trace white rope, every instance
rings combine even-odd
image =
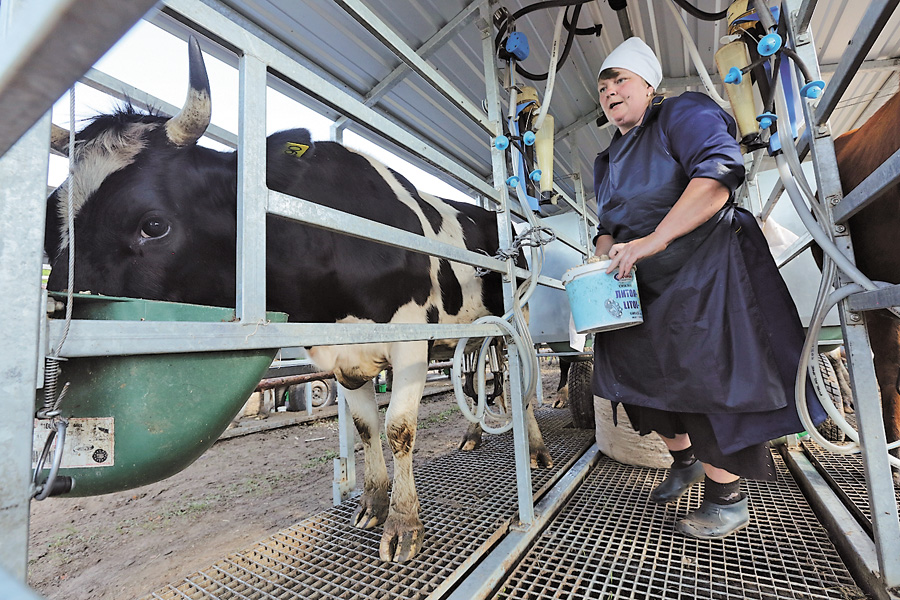
[[[533,131],[537,133],[543,124],[547,114],[555,85],[557,67],[561,38],[561,34],[566,11],[568,7],[562,7],[559,12],[556,21],[547,78],[547,82],[541,107],[533,127]],[[572,26],[575,27],[577,24],[573,22]]]
[[[685,42],[685,44],[708,95],[722,108],[730,108],[730,103],[721,97],[716,90],[708,73],[697,48],[673,0],[669,0],[667,3],[677,25]]]
[[[62,335],[53,357],[58,357],[67,338],[71,324],[73,307],[75,250],[74,233],[74,208],[75,144],[75,89],[74,85],[69,91],[69,138],[67,199],[67,242],[68,248],[67,297],[65,323]]]

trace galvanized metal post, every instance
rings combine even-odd
[[[888,461],[885,431],[879,401],[879,390],[871,357],[871,349],[865,324],[865,313],[852,313],[846,300],[840,304],[839,311],[851,377],[865,473],[872,516],[874,537],[878,558],[878,569],[887,588],[900,586],[900,527],[890,465]],[[827,227],[834,227],[832,208],[843,195],[838,171],[833,141],[827,124],[813,125],[822,110],[804,101],[803,108],[807,125],[812,128],[810,147],[818,188],[818,194],[828,218]],[[796,52],[811,70],[813,77],[819,78],[818,62],[811,32],[793,30],[793,23],[788,19]],[[853,246],[848,233],[836,237],[835,242],[843,254],[853,260]],[[784,0],[784,14],[791,15],[800,8],[799,0]],[[839,273],[840,284],[849,283],[847,277]],[[854,59],[845,57],[849,65]]]
[[[267,193],[265,176],[266,148],[266,65],[256,56],[246,53],[240,58],[239,71],[240,88],[238,162],[237,243],[237,316],[243,324],[257,324],[265,319],[266,253],[266,213]]]
[[[336,382],[338,394],[339,457],[334,459],[335,476],[333,483],[333,504],[337,505],[348,499],[356,486],[354,449],[355,439],[353,423],[342,386]]]
[[[509,348],[508,355],[510,382],[510,402],[512,414],[518,494],[519,520],[523,526],[530,526],[534,521],[534,510],[528,441],[521,384],[521,367],[517,353],[513,348]],[[487,104],[489,121],[494,124],[496,131],[502,131],[499,79],[490,26],[491,20],[489,6],[485,3],[480,9],[478,24],[481,30]],[[500,191],[500,210],[498,214],[499,244],[502,249],[510,246],[512,230],[509,207],[509,196],[506,184],[506,165],[504,153],[491,145],[494,185]],[[515,290],[514,264],[510,259],[503,284],[505,311],[512,307]]]
[[[38,380],[39,366],[43,358],[40,332],[42,297],[41,281],[50,123],[49,115],[45,115],[0,158],[0,220],[6,233],[0,236],[0,296],[3,308],[0,312],[0,388],[3,392],[4,415],[0,423],[0,524],[3,540],[0,544],[0,569],[16,580],[25,582],[27,573],[30,499],[32,495],[31,483],[33,420],[35,405],[35,391],[41,384]],[[28,3],[22,0],[11,0],[0,4],[0,38],[6,42],[14,23],[15,12],[23,10]]]
[[[0,289],[4,308],[0,313],[0,388],[3,392],[4,414],[0,427],[0,478],[0,529],[3,539],[0,549],[0,568],[23,582],[26,578],[31,480],[32,435],[35,391],[40,385],[38,378],[39,365],[43,355],[40,346],[40,334],[42,295],[41,280],[50,122],[49,115],[44,115],[0,160],[0,220],[6,233],[0,237]],[[8,25],[12,25],[12,11],[26,3],[12,1],[0,6],[0,37],[4,37]]]
[[[40,341],[42,293],[41,282],[50,124],[47,114],[0,159],[0,220],[6,232],[0,239],[0,286],[3,308],[0,312],[0,388],[3,392],[3,417],[0,421],[0,507],[0,529],[3,539],[0,549],[0,568],[25,581],[27,561],[29,514],[31,493],[32,436],[36,388],[43,386],[38,380],[39,365],[43,357]]]

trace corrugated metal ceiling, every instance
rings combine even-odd
[[[405,72],[374,107],[488,180],[491,172],[488,135],[425,82],[333,0],[224,0],[225,4],[292,47],[319,70],[363,100],[398,67]],[[597,128],[596,72],[606,54],[624,39],[617,15],[605,0],[586,3],[577,25],[603,24],[601,36],[577,36],[567,61],[558,74],[550,110],[556,121],[557,180],[571,194],[571,183],[563,176],[579,170],[589,195],[592,188],[592,164],[597,152],[608,144],[612,132],[609,127]],[[481,35],[478,25],[481,0],[368,0],[368,7],[414,49],[425,48],[424,56],[468,101],[481,106],[485,93]],[[897,90],[897,58],[900,54],[900,16],[894,14],[830,120],[836,135],[858,126]],[[662,87],[675,95],[687,89],[702,90],[701,84],[666,0],[631,0],[626,8],[634,32],[654,48],[661,59],[664,76]],[[810,24],[826,82],[870,3],[866,0],[819,0]],[[532,54],[522,65],[533,72],[546,72],[557,7],[530,13],[517,21],[517,29],[528,36]],[[702,22],[679,10],[714,81],[718,81],[714,59],[725,22]],[[726,9],[727,0],[692,0],[697,7],[710,13]],[[534,2],[523,0],[507,0],[491,5],[491,12],[503,5],[512,13]],[[350,124],[350,129],[365,130],[365,124]],[[544,81],[534,84],[543,96]],[[459,25],[448,31],[447,23]]]

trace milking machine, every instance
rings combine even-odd
[[[558,196],[553,190],[554,119],[548,112],[557,74],[565,63],[576,35],[599,35],[602,26],[578,28],[577,23],[582,7],[589,0],[557,0],[529,5],[512,14],[503,7],[494,12],[496,57],[507,65],[508,112],[503,123],[504,131],[491,142],[495,148],[508,153],[509,176],[505,183],[516,194],[529,226],[516,237],[511,249],[501,249],[497,258],[506,259],[517,256],[522,248],[530,247],[530,277],[519,286],[515,295],[513,308],[501,317],[485,317],[475,322],[496,324],[505,331],[510,343],[514,345],[521,360],[523,398],[530,399],[537,388],[539,365],[523,308],[535,290],[543,262],[543,246],[556,239],[551,229],[538,225],[535,215],[555,214]],[[497,434],[513,427],[511,420],[499,427],[491,424],[501,416],[490,408],[491,401],[498,393],[502,372],[494,361],[498,351],[492,338],[485,338],[478,350],[464,358],[468,339],[461,339],[453,357],[454,389],[461,412],[470,421],[480,423],[485,431]],[[540,74],[529,73],[520,63],[531,55],[527,36],[516,29],[516,20],[533,11],[558,6],[547,72]],[[532,81],[546,81],[542,102],[535,87],[516,83],[517,74]],[[493,375],[494,392],[486,393],[486,365],[490,362]],[[474,399],[474,408],[470,408],[467,394]],[[564,45],[562,32],[567,31]]]
[[[794,41],[789,38],[784,17],[776,6],[770,9],[760,0],[738,0],[730,5],[725,13],[728,29],[721,48],[716,52],[716,64],[739,128],[742,146],[749,152],[765,149],[775,160],[780,179],[797,213],[815,241],[824,251],[823,273],[812,318],[808,330],[795,384],[797,409],[809,434],[822,448],[841,454],[860,452],[859,435],[830,399],[819,368],[817,339],[826,315],[833,306],[853,293],[885,287],[890,284],[870,281],[836,246],[831,232],[821,226],[828,222],[825,213],[803,172],[795,144],[804,114],[802,102],[814,102],[825,88],[825,83],[814,78],[793,47]],[[807,375],[811,379],[820,401],[828,414],[853,443],[838,446],[824,438],[817,430],[810,416],[806,402]],[[694,16],[708,20],[722,19],[723,13],[702,13],[683,0],[673,0],[680,6],[691,9]],[[839,284],[836,277],[838,269],[854,282],[830,291]],[[900,469],[900,461],[889,455],[892,466]],[[900,447],[900,441],[889,445],[889,449]],[[807,131],[814,126],[806,122]]]

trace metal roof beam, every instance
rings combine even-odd
[[[27,11],[7,9],[3,13],[8,22],[3,39],[3,51],[0,55],[0,113],[5,116],[0,123],[0,155],[4,154],[43,114],[50,110],[54,102],[155,4],[155,0],[135,0],[128,2],[117,0],[47,0],[40,2],[30,2]]]
[[[474,18],[483,0],[474,0],[415,51],[422,59],[426,59],[447,41],[460,28],[470,23]],[[409,65],[404,62],[396,67],[390,74],[371,90],[367,93],[363,101],[365,105],[370,107],[377,104],[379,100],[398,84],[410,70]],[[344,115],[337,119],[332,127],[336,129],[343,128],[349,119]]]
[[[818,0],[803,0],[803,1],[800,7],[792,16],[795,21],[794,26],[794,30],[800,33],[807,31],[810,22]]]
[[[824,93],[815,112],[815,125],[823,124],[828,120],[851,81],[860,68],[867,54],[900,2],[900,0],[874,0],[867,9],[858,28],[849,42],[848,51],[844,53],[834,75]]]
[[[433,86],[444,97],[465,113],[479,126],[492,136],[498,135],[494,126],[483,111],[469,100],[438,71],[424,60],[383,21],[359,0],[334,0],[339,5],[369,32],[390,49],[414,71]]]

